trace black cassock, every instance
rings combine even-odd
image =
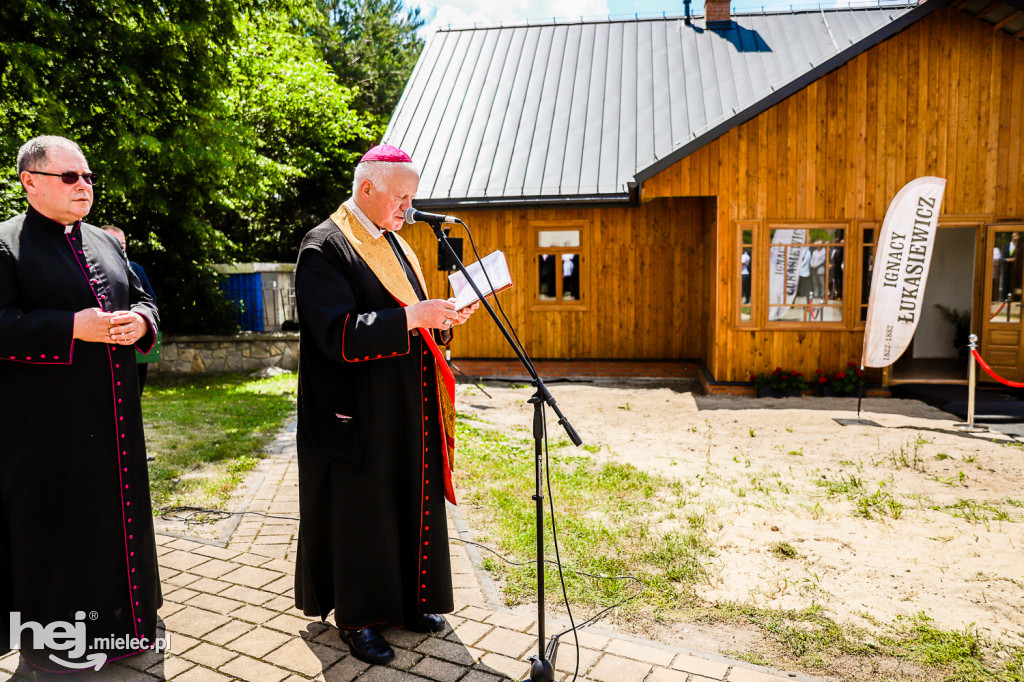
[[[308,233],[300,248],[296,284],[301,337],[297,442],[300,485],[300,522],[296,574],[296,604],[305,614],[325,619],[333,609],[338,627],[353,628],[384,624],[401,627],[415,613],[445,613],[454,610],[444,499],[452,496],[446,454],[451,446],[439,417],[441,393],[447,383],[443,358],[438,362],[436,343],[420,330],[407,331],[405,313],[393,292],[403,287],[420,299],[425,297],[409,260],[399,257],[400,241],[391,235],[373,241],[344,208],[334,215],[358,234],[364,250],[374,248],[376,273],[331,219]],[[391,264],[391,291],[377,275]]]
[[[75,662],[101,652],[110,660],[136,652],[143,637],[152,647],[161,600],[135,354],[152,350],[159,313],[132,273],[118,240],[98,228],[79,222],[69,231],[32,209],[0,225],[0,576],[0,648],[7,650],[12,611],[20,622],[84,624],[88,647],[95,638],[121,638],[126,645],[114,644],[85,651],[47,649],[31,651],[37,643],[31,629],[21,629],[20,648],[31,662],[53,671],[62,668],[49,657]],[[97,306],[106,311],[132,310],[147,319],[149,330],[135,347],[72,340],[74,312]]]

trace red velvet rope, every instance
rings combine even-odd
[[[1001,305],[999,309],[990,317],[990,321],[996,318],[1006,305],[1006,301],[1004,300]]]
[[[1003,378],[996,374],[983,359],[977,350],[971,350],[972,354],[981,367],[994,379],[1008,386],[1018,388],[1024,388],[1024,383],[1010,381]]]

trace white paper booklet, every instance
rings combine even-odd
[[[488,296],[512,286],[511,277],[506,259],[502,251],[497,250],[466,267],[467,271],[474,282],[484,296]],[[478,300],[478,296],[460,270],[448,275],[456,301],[455,305],[456,310],[460,310]],[[487,281],[488,276],[494,287],[493,293]],[[486,267],[487,277],[483,274]]]

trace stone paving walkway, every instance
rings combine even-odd
[[[293,607],[293,578],[298,509],[298,478],[293,429],[279,437],[272,455],[262,462],[254,474],[262,478],[225,544],[161,535],[157,536],[165,604],[159,613],[169,641],[169,652],[140,654],[105,666],[100,672],[52,676],[60,680],[148,681],[161,678],[183,682],[322,680],[326,682],[398,682],[430,680],[445,682],[498,682],[528,678],[529,657],[537,652],[537,618],[508,610],[497,603],[496,592],[485,574],[475,569],[476,550],[453,539],[451,545],[456,611],[446,617],[449,628],[434,636],[395,630],[384,631],[398,654],[390,666],[370,666],[352,657],[335,628],[309,619]],[[760,682],[813,679],[803,675],[782,673],[596,628],[580,631],[580,682]],[[564,637],[556,655],[556,680],[571,681],[577,652],[571,635]],[[0,659],[0,679],[43,679],[14,652]],[[456,510],[449,521],[451,537],[470,537]],[[547,619],[547,635],[561,631],[566,625]]]

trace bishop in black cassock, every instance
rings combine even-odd
[[[425,282],[414,252],[396,234],[419,180],[407,154],[385,144],[368,152],[356,170],[354,196],[326,221],[308,233],[301,245],[295,277],[300,329],[298,436],[300,522],[296,570],[296,605],[308,615],[326,619],[333,609],[335,622],[346,634],[354,656],[373,663],[386,663],[395,655],[377,629],[386,625],[422,631],[439,631],[445,624],[436,614],[452,611],[453,600],[444,499],[454,502],[450,470],[454,444],[454,378],[437,344],[451,342],[451,325],[465,322],[475,307],[456,313],[453,300],[427,299]]]
[[[136,348],[147,353],[155,342],[158,312],[130,269],[117,239],[81,220],[92,205],[92,176],[76,144],[61,138],[37,138],[24,146],[18,164],[30,204],[26,212],[0,224],[0,568],[0,648],[9,649],[13,638],[30,664],[49,670],[76,668],[129,655],[154,645],[158,607],[161,602],[135,356]],[[29,622],[46,627],[59,622],[85,629],[85,649],[62,642],[55,649],[35,636]],[[121,642],[95,642],[93,638],[117,638]]]

